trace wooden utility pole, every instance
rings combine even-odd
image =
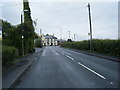
[[[62,31],[60,26],[60,38],[62,41]]]
[[[75,40],[75,33],[74,35],[74,42]]]
[[[40,29],[40,35],[42,35],[42,29]]]
[[[70,38],[70,31],[68,31],[69,35],[69,40]]]
[[[90,8],[90,4],[88,2],[88,6],[89,18],[90,30],[90,35],[89,33],[90,37],[90,52],[92,49],[92,30],[91,19],[91,15]]]

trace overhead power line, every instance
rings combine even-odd
[[[10,5],[0,6],[0,8],[11,7],[23,4],[21,3],[17,3],[19,4]]]

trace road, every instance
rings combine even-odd
[[[35,61],[23,77],[19,81],[15,87],[16,88],[117,88],[118,86],[118,63],[116,62],[101,58],[84,54],[73,50],[62,48],[58,46],[48,46],[47,48],[46,46],[42,54],[37,57]]]

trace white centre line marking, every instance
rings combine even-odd
[[[45,55],[46,50],[44,50],[42,54],[42,56],[46,56]]]
[[[92,72],[103,79],[107,79],[105,77],[96,72],[84,65],[79,62],[77,63],[82,66],[88,70]]]
[[[66,55],[69,59],[73,60],[75,59],[71,57],[67,55]]]
[[[62,55],[66,55],[65,54],[61,52]]]
[[[57,53],[55,53],[55,55],[60,55]]]
[[[59,55],[54,49],[53,51],[55,55]]]
[[[52,51],[56,54],[54,55],[59,55],[53,48]]]
[[[110,82],[110,84],[113,84],[113,82]]]

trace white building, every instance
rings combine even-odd
[[[51,35],[47,35],[49,34],[45,35],[42,35],[40,36],[42,41],[43,46],[54,46],[58,45],[57,38],[55,36]]]

